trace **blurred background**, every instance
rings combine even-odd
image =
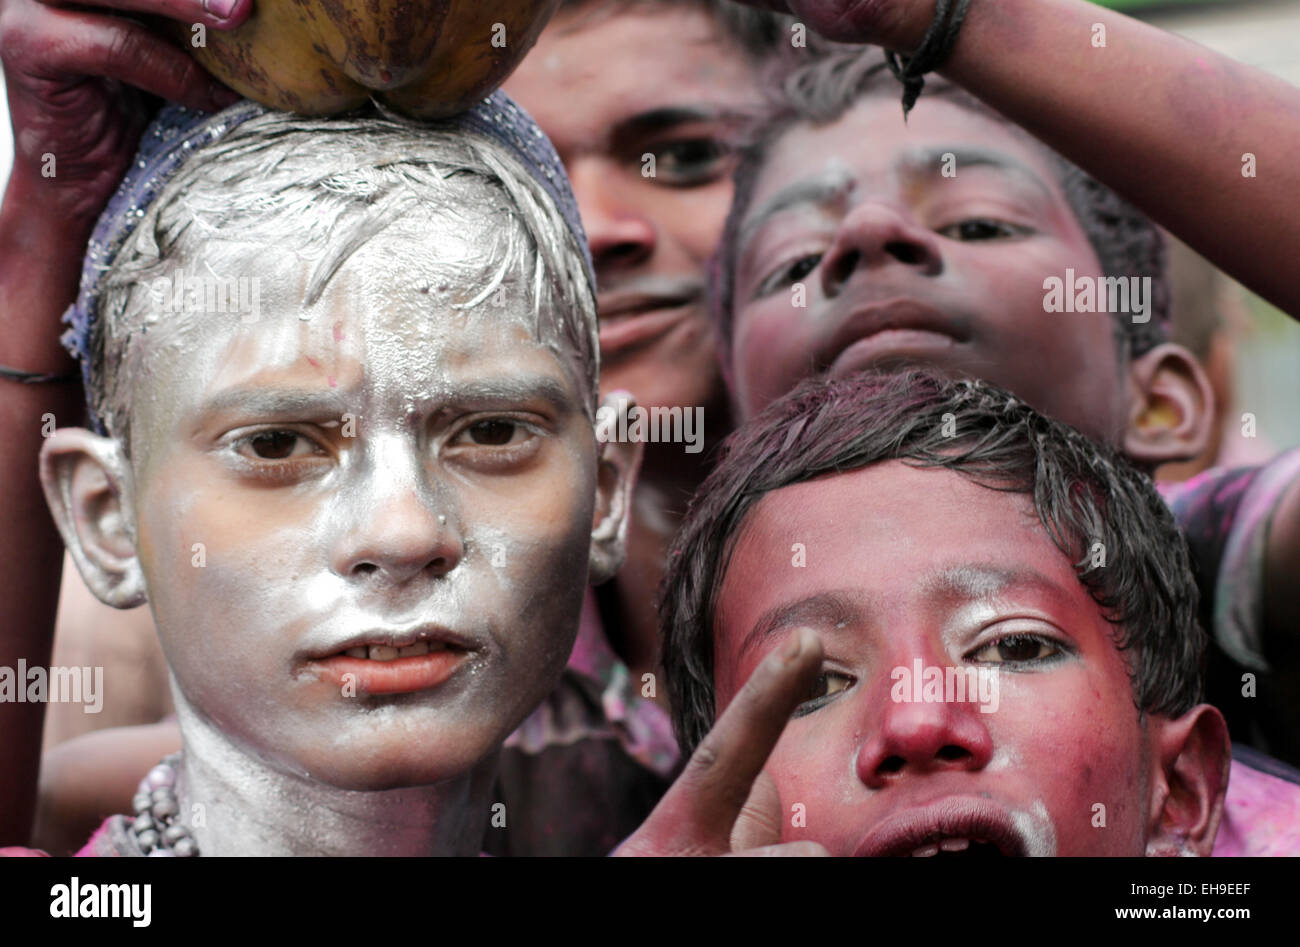
[[[1212,463],[1246,463],[1267,458],[1279,450],[1300,444],[1300,336],[1300,325],[1267,304],[1228,281],[1185,248],[1173,246],[1176,339],[1193,350],[1207,367],[1221,400],[1219,437],[1213,450],[1197,463],[1162,471],[1162,478],[1185,477]],[[1123,11],[1300,85],[1300,0],[1100,0],[1102,5]],[[8,180],[13,144],[5,102],[0,96],[0,183]],[[1242,415],[1254,415],[1255,437],[1244,436]]]

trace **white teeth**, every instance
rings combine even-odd
[[[371,645],[368,650],[368,659],[378,661],[388,661],[395,660],[399,655],[398,649],[394,647],[382,645]]]
[[[347,649],[346,653],[349,657],[365,659],[368,655],[368,649],[364,646],[361,646]]]
[[[417,642],[399,649],[399,656],[404,657],[425,655],[429,653],[429,646],[427,642]]]
[[[944,839],[939,844],[941,849],[945,851],[954,852],[966,850],[970,844],[969,839]]]
[[[912,853],[912,857],[928,857],[937,855],[939,849],[938,845],[932,844],[917,849]]]

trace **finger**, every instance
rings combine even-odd
[[[677,834],[718,853],[728,850],[731,832],[756,780],[792,713],[809,691],[821,666],[822,650],[817,635],[806,629],[797,629],[782,648],[772,653],[758,666],[691,757],[686,768],[665,797],[666,808],[678,819]]]
[[[800,841],[729,853],[734,857],[830,857],[830,853],[824,847],[817,843],[809,841]]]
[[[760,772],[731,832],[730,843],[733,852],[764,847],[779,843],[781,839],[783,812],[780,796],[774,781],[766,772]]]
[[[104,8],[118,12],[130,12],[157,15],[188,23],[201,23],[222,30],[234,29],[246,21],[253,11],[254,0],[39,0],[50,7],[68,6],[74,3],[79,7],[91,6]]]
[[[48,44],[33,72],[50,78],[65,79],[82,76],[97,76],[122,82],[172,102],[207,111],[219,110],[237,100],[238,96],[207,74],[198,63],[185,52],[138,24],[121,19],[51,10],[46,12],[56,20],[47,27],[47,35],[58,35],[61,42]]]

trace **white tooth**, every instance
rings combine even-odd
[[[349,657],[365,659],[368,655],[367,647],[363,646],[359,646],[347,649],[346,653]]]
[[[370,660],[383,661],[390,661],[396,659],[399,653],[397,649],[391,646],[377,645],[369,646],[368,656]]]
[[[927,857],[936,855],[939,849],[938,845],[932,844],[917,849],[912,853],[912,857]]]
[[[953,852],[962,851],[968,848],[970,844],[969,839],[944,839],[939,843],[940,847],[945,851]]]
[[[416,642],[410,645],[399,648],[399,656],[402,657],[426,655],[429,651],[428,642]]]

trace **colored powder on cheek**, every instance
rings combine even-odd
[[[1056,855],[1057,847],[1056,836],[1048,810],[1041,799],[1033,802],[1029,812],[1017,811],[1011,813],[1012,818],[1027,847],[1026,855],[1032,857],[1051,857]]]

